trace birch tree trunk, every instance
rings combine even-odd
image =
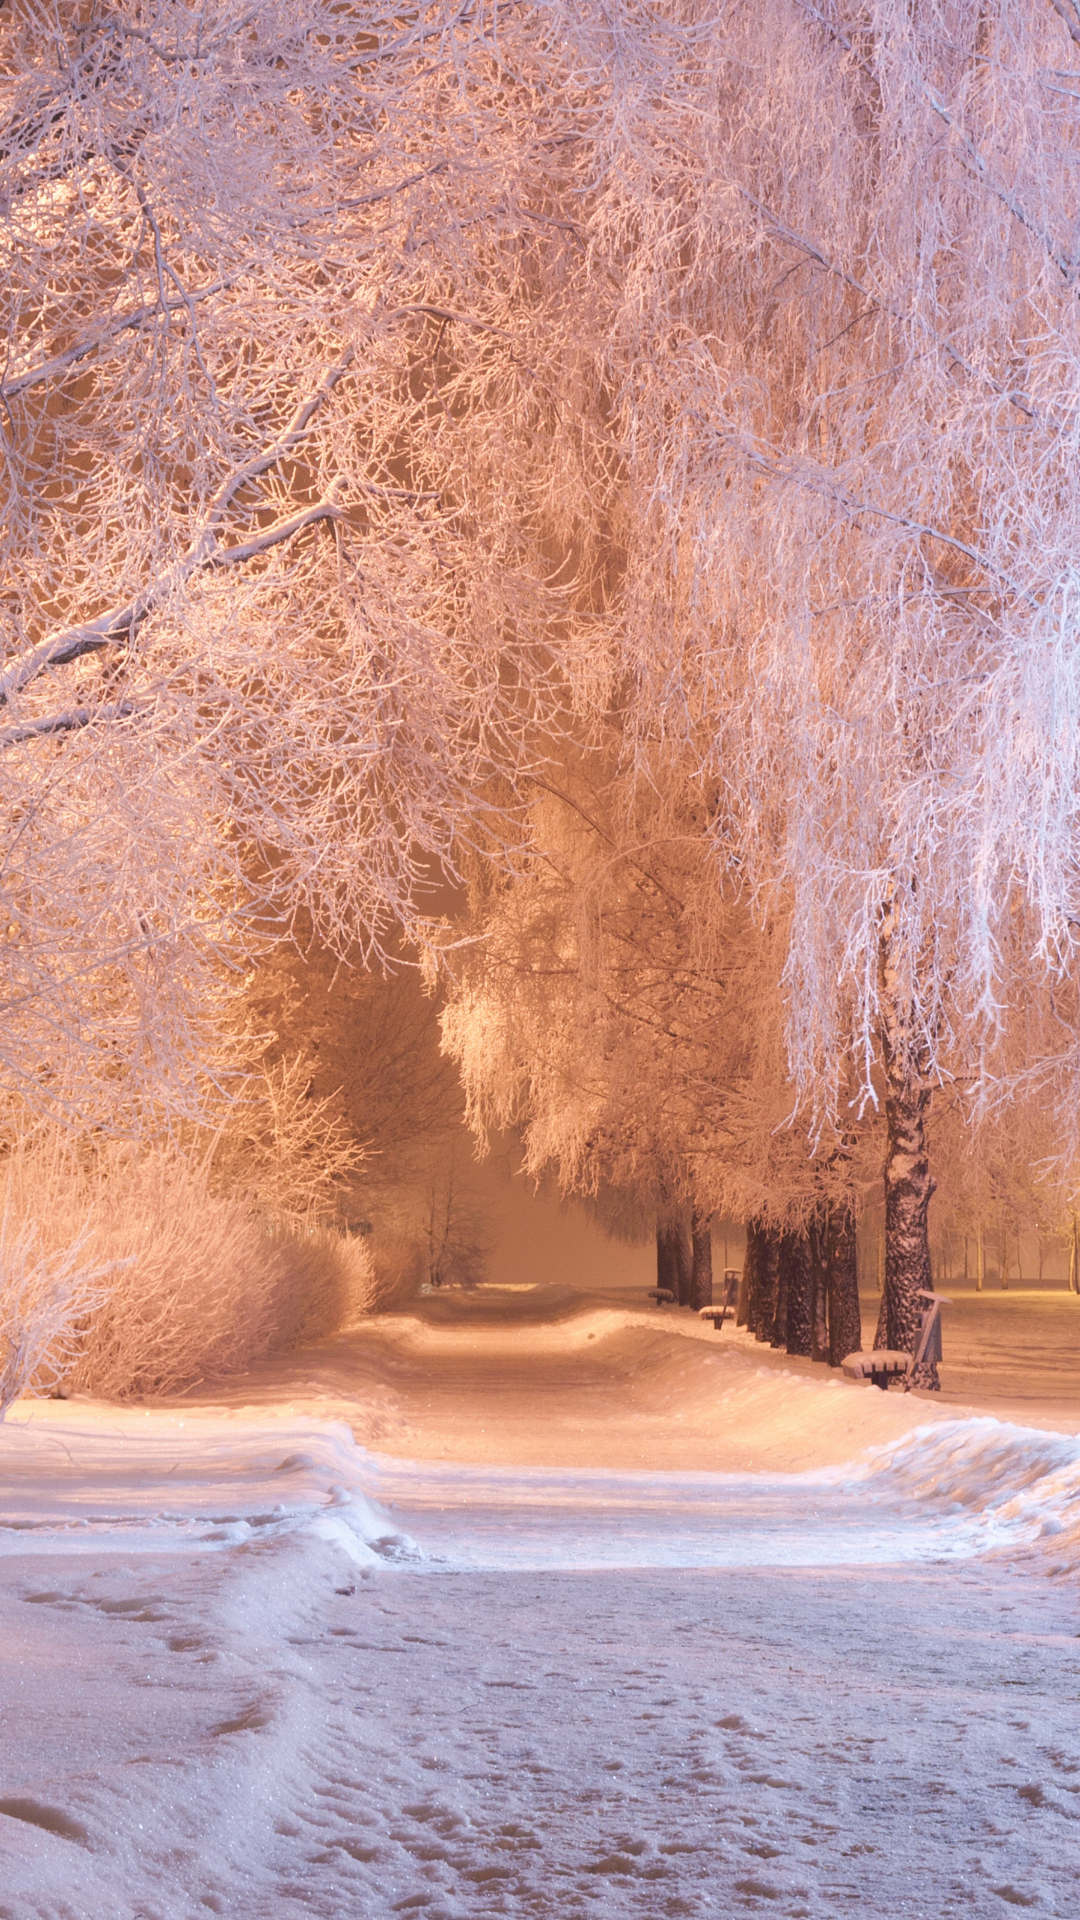
[[[884,1070],[887,1143],[884,1170],[885,1214],[885,1282],[877,1343],[896,1351],[917,1352],[922,1306],[918,1293],[932,1288],[927,1209],[936,1186],[929,1169],[926,1124],[930,1101],[925,1045],[918,1033],[915,1009],[899,963],[896,904],[890,900],[883,916],[881,934],[881,1039]],[[939,1390],[936,1362],[927,1361],[909,1375],[909,1385]]]

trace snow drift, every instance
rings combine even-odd
[[[984,1416],[914,1430],[908,1437],[876,1451],[860,1472],[846,1482],[854,1490],[862,1486],[876,1500],[953,1518],[956,1532],[969,1538],[972,1552],[1046,1557],[1054,1574],[1080,1569],[1080,1437],[1025,1428]]]
[[[356,1569],[403,1565],[417,1571],[867,1565],[1004,1555],[1039,1558],[1055,1572],[1080,1568],[1080,1437],[1025,1429],[985,1417],[928,1424],[845,1465],[798,1473],[638,1471],[402,1460],[360,1448],[347,1425],[289,1406],[276,1417],[203,1408],[137,1410],[74,1402],[26,1404],[29,1418],[0,1427],[0,1554],[27,1552],[218,1550],[295,1535],[332,1543]],[[761,1377],[755,1383],[755,1417],[767,1426],[771,1397]],[[790,1383],[774,1375],[777,1416]]]

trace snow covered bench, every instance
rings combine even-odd
[[[853,1352],[842,1361],[842,1369],[846,1377],[855,1380],[870,1379],[874,1385],[887,1390],[890,1378],[907,1374],[913,1363],[910,1353],[894,1350],[880,1349],[867,1352]]]
[[[699,1316],[704,1320],[711,1320],[716,1331],[720,1330],[728,1313],[728,1306],[726,1302],[720,1306],[709,1306],[698,1309]]]
[[[716,1330],[720,1330],[729,1311],[736,1312],[741,1276],[738,1270],[727,1268],[724,1272],[722,1287],[722,1300],[720,1305],[711,1304],[698,1309],[699,1315],[704,1319],[711,1319]]]
[[[919,1298],[928,1303],[921,1311],[919,1337],[915,1354],[885,1349],[852,1353],[842,1361],[842,1371],[851,1379],[871,1379],[874,1385],[887,1391],[890,1378],[910,1373],[925,1359],[937,1363],[942,1357],[941,1322],[940,1318],[941,1306],[953,1304],[949,1298],[928,1290],[919,1290]]]
[[[671,1290],[662,1288],[649,1289],[648,1297],[654,1299],[658,1308],[674,1303],[675,1295]]]

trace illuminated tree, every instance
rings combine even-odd
[[[659,914],[660,869],[606,913],[655,920],[664,964],[638,972],[632,1020],[603,996],[581,913],[545,921],[541,870],[509,885],[486,951],[551,952],[551,1001],[574,1012],[529,1048],[509,1027],[512,991],[468,1015],[506,1061],[496,1108],[528,1095],[530,1152],[577,1183],[650,1174],[660,1211],[739,1192],[747,1216],[810,1199],[859,1112],[885,1111],[886,1340],[912,1349],[928,1266],[926,1117],[935,1088],[955,1078],[973,1095],[1005,1075],[1016,999],[1072,978],[1080,913],[1076,409],[1080,348],[1073,253],[1080,165],[1073,101],[1080,31],[1070,0],[999,0],[967,12],[920,4],[616,0],[383,14],[368,1],[263,0],[252,14],[126,2],[101,18],[39,13],[31,2],[1,16],[8,103],[0,144],[7,343],[0,837],[5,859],[4,1064],[8,1084],[87,1112],[190,1092],[184,1076],[221,992],[214,957],[287,923],[299,902],[330,946],[381,942],[395,920],[420,936],[415,883],[482,843],[507,865],[516,776],[557,737],[615,726],[618,773],[694,816],[694,941],[731,940],[756,989],[705,1018]],[[1053,1074],[1076,1113],[1075,1022],[1066,985]],[[612,1043],[580,1074],[569,1037],[580,1022]],[[778,1143],[742,1158],[718,1150],[727,1136]]]
[[[497,10],[437,5],[406,17],[365,0],[258,0],[253,9],[131,0],[99,12],[22,0],[0,14],[4,109],[0,132],[3,508],[0,524],[0,848],[4,878],[1,1083],[80,1122],[192,1102],[194,1063],[218,1062],[229,994],[216,961],[286,928],[301,905],[324,940],[378,950],[392,925],[416,921],[416,886],[475,824],[484,777],[514,763],[521,710],[541,721],[545,705],[534,669],[540,600],[529,513],[559,482],[560,457],[550,457],[558,338],[539,288],[555,288],[576,243],[549,210],[566,159],[556,136],[563,103],[541,23],[525,19],[513,39]],[[531,451],[510,476],[506,447]]]
[[[934,1087],[953,1077],[993,1081],[1015,982],[1072,974],[1080,913],[1076,439],[1080,336],[1074,257],[1080,166],[1075,107],[1080,21],[1070,0],[964,8],[778,0],[716,8],[690,0],[659,12],[632,5],[579,26],[583,70],[596,86],[597,193],[589,209],[590,260],[609,312],[596,337],[596,392],[613,440],[610,524],[621,555],[608,606],[612,671],[630,727],[682,735],[718,797],[712,824],[719,860],[767,911],[789,910],[791,937],[783,971],[788,1058],[808,1113],[839,1117],[853,1087],[887,1114],[885,1335],[892,1346],[914,1348],[921,1287],[928,1283],[926,1113]]]
[[[793,1352],[825,1352],[822,1338],[815,1343],[808,1228],[851,1209],[866,1174],[866,1143],[811,1141],[792,1117],[793,1090],[786,1077],[776,962],[787,930],[758,926],[744,898],[719,891],[700,810],[679,768],[660,758],[653,787],[629,783],[601,761],[551,768],[532,811],[533,851],[510,881],[481,874],[467,940],[447,957],[450,981],[443,1019],[445,1042],[461,1071],[470,1121],[482,1137],[489,1128],[518,1128],[529,1173],[554,1172],[565,1190],[592,1196],[611,1188],[657,1221],[658,1279],[683,1305],[705,1305],[707,1221],[714,1212],[745,1215],[778,1236],[786,1229],[783,1297],[755,1314],[752,1330]],[[848,1338],[838,1359],[860,1344],[854,1260],[837,1267],[833,1281],[835,1345]],[[818,1265],[826,1291],[834,1257],[826,1241]]]

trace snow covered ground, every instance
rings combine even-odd
[[[962,1301],[945,1336],[954,1371],[940,1400],[854,1386],[676,1314],[539,1290],[431,1300],[418,1315],[387,1317],[281,1368],[164,1407],[122,1409],[88,1401],[21,1403],[0,1431],[0,1909],[2,1920],[189,1920],[193,1916],[514,1916],[941,1915],[1080,1912],[1080,1414],[1075,1367],[1080,1301],[1032,1299],[1055,1363],[1026,1371],[1002,1327],[1028,1325],[1019,1309]],[[995,1387],[995,1342],[1009,1371],[999,1419],[990,1392],[962,1405],[955,1377]]]

